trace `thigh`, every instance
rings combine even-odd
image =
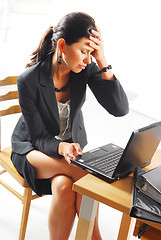
[[[36,178],[40,179],[45,178],[51,178],[57,175],[66,175],[72,178],[74,182],[75,181],[76,181],[82,177],[87,174],[85,171],[78,167],[72,164],[70,165],[66,162],[64,158],[60,159],[51,157],[37,150],[32,150],[34,151],[29,152],[26,156],[27,159],[34,168],[35,168],[36,172]]]

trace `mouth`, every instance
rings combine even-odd
[[[86,66],[82,65],[78,65],[80,69],[81,67],[82,70],[85,69]]]

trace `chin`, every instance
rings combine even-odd
[[[76,69],[71,70],[75,73],[79,73],[83,70],[79,68],[78,70],[78,68]]]

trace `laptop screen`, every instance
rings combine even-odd
[[[133,132],[126,147],[122,156],[119,163],[114,172],[113,177],[118,177],[126,174],[135,169],[135,167],[139,166],[143,167],[142,166],[146,165],[146,163],[150,162],[161,140],[161,122],[157,122],[146,127],[140,129]]]

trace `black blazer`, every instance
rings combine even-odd
[[[29,68],[19,76],[17,80],[19,99],[20,107],[21,105],[22,114],[16,126],[12,135],[12,151],[21,154],[25,154],[34,149],[39,150],[50,156],[57,157],[62,157],[57,153],[58,146],[61,141],[55,138],[59,133],[60,130],[59,125],[59,116],[57,104],[51,70],[51,64],[52,54],[46,60],[35,65]],[[75,73],[71,72],[70,76],[71,86],[71,125],[73,142],[78,142],[82,149],[87,144],[87,140],[81,108],[85,100],[87,83],[90,88],[101,105],[111,114],[115,116],[122,116],[128,113],[128,101],[125,93],[117,78],[113,81],[103,80],[100,74],[98,74],[99,69],[96,64],[93,62],[86,67],[87,68],[79,73]]]

